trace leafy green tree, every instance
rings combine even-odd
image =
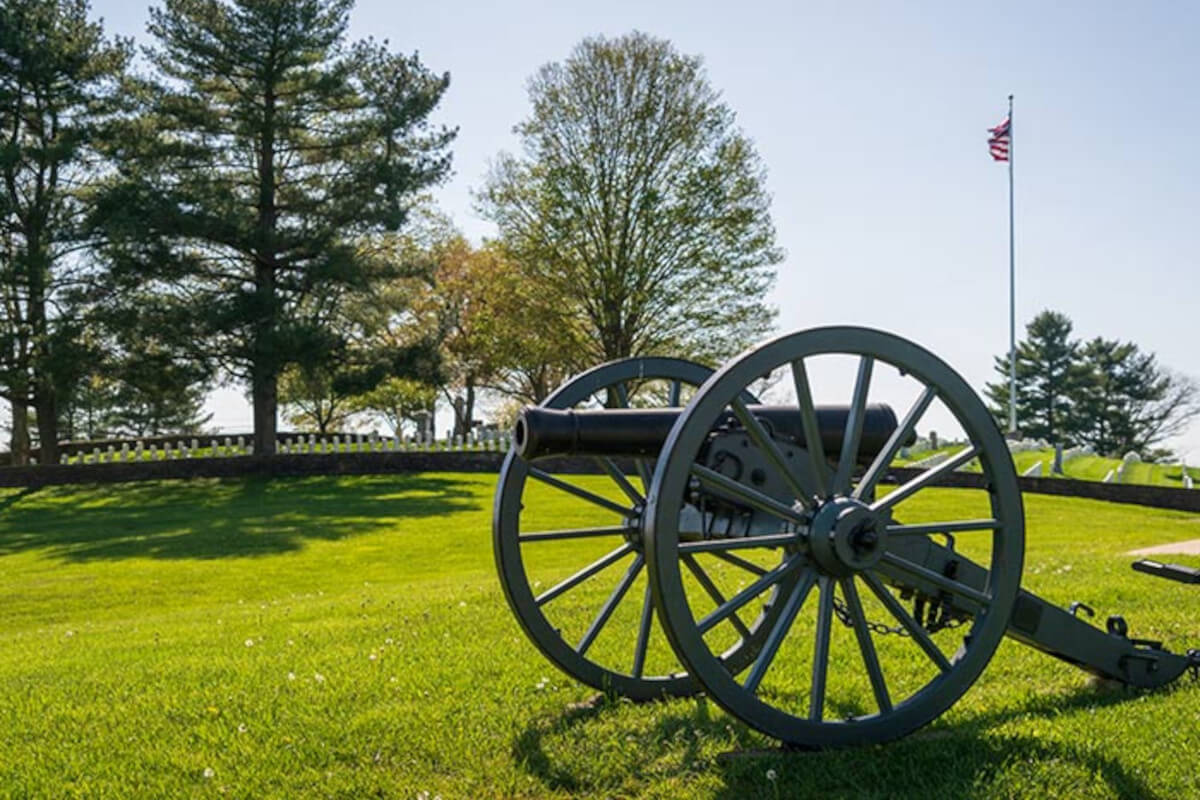
[[[1195,382],[1160,366],[1154,354],[1142,352],[1136,344],[1097,337],[1081,347],[1081,359],[1087,378],[1076,390],[1075,405],[1081,425],[1080,439],[1102,455],[1119,456],[1131,451],[1148,460],[1164,454],[1157,446],[1170,437],[1182,432],[1200,411],[1200,393]]]
[[[112,119],[122,107],[121,81],[131,56],[131,42],[105,39],[100,23],[88,21],[88,4],[83,0],[6,0],[0,4],[0,238],[4,239],[0,252],[0,393],[14,408],[14,438],[26,439],[27,409],[35,409],[41,463],[57,463],[62,387],[75,385],[82,376],[76,337],[80,328],[63,309],[86,261],[77,252],[91,244],[82,220],[91,207],[91,192],[106,172],[99,148],[110,136]]]
[[[525,151],[521,157],[501,153],[479,196],[481,211],[499,227],[503,245],[540,291],[579,322],[584,350],[575,359],[588,363],[646,353],[670,353],[714,361],[741,349],[770,329],[775,314],[763,301],[775,274],[770,267],[781,260],[770,215],[764,168],[751,143],[736,127],[733,113],[709,83],[699,58],[678,53],[671,43],[639,32],[612,39],[601,37],[582,40],[565,62],[545,65],[529,80],[532,114],[515,128]]]
[[[406,378],[392,377],[384,380],[368,392],[356,398],[356,409],[377,416],[396,434],[400,434],[405,423],[412,423],[416,431],[420,433],[420,425],[433,411],[438,392],[436,387],[423,382]]]
[[[280,376],[279,395],[289,422],[298,428],[315,431],[323,435],[345,428],[349,419],[356,409],[355,396],[343,390],[336,379],[335,367],[323,364],[312,368],[302,365],[291,365]]]
[[[1017,419],[1019,429],[1025,436],[1068,445],[1076,443],[1081,421],[1074,408],[1074,400],[1080,386],[1086,379],[1086,372],[1079,363],[1079,344],[1070,338],[1073,326],[1069,318],[1058,312],[1046,310],[1038,314],[1026,327],[1026,338],[1017,343],[1016,377]],[[985,393],[992,405],[992,410],[997,419],[1006,423],[1009,415],[1009,360],[1007,355],[995,356],[994,369],[1003,379],[985,386]]]
[[[447,89],[448,76],[431,74],[415,56],[397,55],[375,41],[345,42],[350,0],[167,0],[152,12],[149,30],[156,43],[147,56],[162,78],[140,87],[145,108],[114,153],[122,165],[122,179],[107,192],[98,219],[111,237],[114,286],[147,285],[176,318],[176,330],[233,377],[248,383],[253,406],[256,453],[274,453],[280,375],[291,365],[318,366],[335,360],[348,344],[338,324],[345,300],[389,276],[390,265],[378,245],[381,236],[404,225],[415,193],[447,176],[454,130],[430,127],[426,119]]]

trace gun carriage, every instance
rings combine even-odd
[[[989,412],[962,378],[931,352],[891,334],[865,328],[828,327],[781,336],[739,356],[717,371],[679,359],[637,358],[605,364],[575,377],[536,407],[522,410],[498,485],[494,514],[494,554],[507,600],[530,640],[563,671],[586,684],[637,700],[703,692],[744,722],[788,744],[817,748],[877,743],[901,737],[945,712],[976,681],[1005,635],[1107,679],[1138,687],[1164,686],[1200,663],[1198,653],[1174,654],[1157,642],[1130,637],[1124,619],[1111,616],[1102,630],[1076,614],[1087,606],[1058,607],[1021,588],[1025,535],[1021,494],[1008,447]],[[934,407],[961,431],[965,444],[936,464],[902,473],[892,463]],[[811,379],[835,355],[847,362],[854,382],[845,405],[817,405]],[[597,513],[575,527],[551,527],[539,509],[548,492],[571,496]],[[886,405],[870,403],[872,381],[904,386],[912,401],[900,418]],[[970,499],[930,502],[931,489],[966,470],[974,477]],[[531,566],[552,542],[575,543],[566,556],[549,560],[555,580],[541,582]],[[760,402],[752,390],[765,375],[781,376],[785,402]],[[610,481],[610,492],[582,485],[575,474],[583,462]],[[591,622],[572,631],[565,618],[582,614]],[[621,575],[594,595],[600,575]]]

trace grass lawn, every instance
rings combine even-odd
[[[1022,646],[1005,642],[980,680],[949,712],[912,737],[882,747],[826,753],[786,753],[703,699],[573,706],[595,694],[551,668],[518,629],[495,577],[490,540],[492,475],[429,474],[412,476],[178,482],[0,492],[0,797],[300,797],[387,798],[586,797],[1169,798],[1200,797],[1200,687],[1186,679],[1170,689],[1145,693],[1089,687],[1085,673]],[[1132,635],[1163,639],[1174,650],[1200,645],[1200,588],[1140,576],[1129,569],[1128,548],[1200,537],[1200,515],[1036,495],[1025,497],[1028,526],[1025,586],[1059,604],[1077,600],[1128,619]],[[535,506],[549,519],[578,517],[575,501],[548,490]],[[929,514],[957,513],[959,490],[920,494]],[[580,542],[568,541],[543,565],[549,576]],[[607,493],[606,478],[580,477],[578,483]],[[611,589],[615,574],[593,590],[597,605]],[[584,626],[596,610],[584,603],[574,613]]]

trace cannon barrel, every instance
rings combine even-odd
[[[559,410],[529,406],[520,411],[514,430],[514,443],[517,454],[527,459],[556,455],[610,456],[657,456],[682,409],[676,408],[583,410]],[[866,407],[859,451],[859,462],[869,462],[883,447],[897,427],[897,416],[887,404],[871,404]],[[802,419],[798,409],[790,406],[752,405],[748,409],[778,438],[787,438],[801,444],[805,442]],[[849,406],[816,406],[816,414],[824,452],[834,458],[840,452]],[[716,423],[715,428],[738,425],[736,417],[727,411]],[[915,435],[910,435],[907,445],[915,441]]]

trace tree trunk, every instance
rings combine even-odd
[[[476,399],[475,378],[472,376],[467,379],[465,385],[466,393],[464,407],[464,429],[463,436],[465,441],[467,436],[469,436],[473,428],[473,418]]]
[[[15,466],[23,466],[29,463],[30,448],[29,431],[28,408],[22,403],[14,401],[11,406],[12,427],[10,444],[11,464]]]
[[[39,464],[46,465],[58,464],[59,458],[57,415],[58,411],[56,398],[53,386],[48,379],[39,378],[37,382],[35,405],[40,450],[39,457]]]
[[[276,449],[277,427],[277,375],[264,370],[260,371],[257,365],[252,380],[252,393],[254,436],[254,454],[273,455]]]

